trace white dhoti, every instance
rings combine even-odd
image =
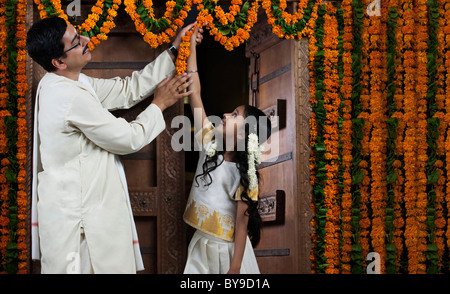
[[[188,248],[188,259],[185,267],[184,274],[226,274],[230,267],[234,252],[234,242],[226,241],[197,230],[194,234]],[[244,254],[242,261],[240,273],[243,274],[258,274],[260,273],[256,258],[248,236],[245,247]]]

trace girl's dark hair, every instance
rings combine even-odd
[[[248,196],[247,191],[249,187],[248,170],[248,154],[247,150],[248,146],[248,137],[250,133],[257,133],[259,140],[259,144],[265,143],[262,138],[268,139],[271,134],[271,123],[269,118],[260,110],[254,106],[246,105],[244,111],[245,118],[252,116],[256,118],[256,130],[249,124],[245,124],[245,151],[237,151],[237,165],[240,175],[240,184],[244,187],[241,198],[248,206],[246,213],[249,217],[248,226],[248,235],[251,241],[253,248],[257,246],[260,240],[260,234],[262,222],[258,208],[258,201],[254,201]],[[203,165],[203,173],[196,176],[195,179],[196,184],[199,185],[198,180],[199,176],[208,186],[212,183],[212,179],[209,173],[216,169],[223,161],[218,162],[219,155],[223,155],[224,151],[217,151],[215,155],[212,158],[207,156]],[[259,180],[259,174],[257,170],[256,174]],[[261,119],[262,117],[263,123],[261,124]]]
[[[61,41],[67,27],[67,23],[64,19],[57,17],[51,17],[40,20],[33,25],[28,32],[26,42],[27,43],[26,48],[30,57],[45,69],[46,71],[51,72],[56,70],[52,63],[52,59],[64,56],[64,43]]]

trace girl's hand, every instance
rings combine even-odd
[[[177,50],[178,48],[179,50],[183,35],[184,37],[186,33],[186,32],[193,29],[197,24],[197,22],[193,22],[195,23],[192,23],[183,28],[180,32],[176,37],[172,44]],[[195,44],[197,45],[201,43],[203,38],[203,30],[204,29],[200,28],[192,35],[195,36]]]
[[[203,31],[203,29],[198,27],[199,26],[195,26],[194,32],[191,37],[190,42],[190,47],[191,51],[194,50],[196,46],[200,43],[203,37],[201,33],[200,34],[200,30]]]
[[[195,30],[193,36],[195,36],[195,41],[196,45],[198,45],[202,42],[203,36],[203,28],[198,26],[197,24],[195,27]]]

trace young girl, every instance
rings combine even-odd
[[[261,150],[259,137],[268,139],[271,129],[270,119],[260,110],[250,105],[242,105],[238,107],[231,113],[225,114],[219,126],[214,128],[205,113],[200,93],[200,84],[197,69],[195,38],[191,38],[190,54],[187,70],[191,75],[193,82],[190,88],[193,92],[189,97],[193,113],[201,112],[203,125],[196,125],[196,140],[203,143],[194,181],[183,217],[185,222],[196,229],[188,248],[188,255],[184,273],[215,274],[258,274],[259,270],[252,246],[256,246],[260,239],[260,232],[261,220],[258,210],[258,174],[254,166],[260,163]],[[222,142],[224,147],[223,152],[219,146]]]

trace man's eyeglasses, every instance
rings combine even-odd
[[[63,54],[64,54],[73,49],[76,48],[76,47],[81,45],[81,39],[80,34],[77,30],[77,36],[76,34],[75,38],[78,37],[78,43],[77,43],[68,49],[63,52]]]

